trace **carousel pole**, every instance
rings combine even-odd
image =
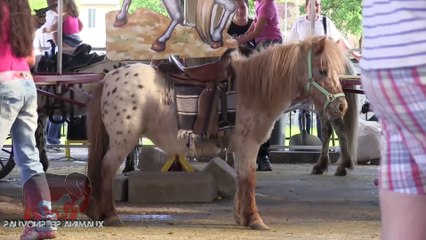
[[[183,3],[184,19],[184,26],[187,26],[188,22],[187,21],[188,16],[186,15],[188,14],[187,5],[187,3],[188,5],[187,0],[184,0]]]
[[[63,19],[63,13],[62,15],[63,9],[63,2],[64,1],[60,0],[58,2],[58,17],[57,42],[58,51],[57,52],[57,72],[58,74],[62,74],[62,65],[63,57],[62,59],[63,45],[63,34],[62,36],[63,30],[63,23],[62,25]]]

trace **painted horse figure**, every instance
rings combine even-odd
[[[229,18],[236,8],[234,0],[197,0],[195,14],[196,12],[197,31],[201,39],[207,44],[208,44],[213,48],[218,48],[223,46],[222,33],[228,22]],[[179,24],[183,25],[185,17],[182,9],[180,0],[162,0],[163,3],[171,19],[171,21],[164,33],[152,44],[151,49],[158,52],[164,51],[166,47],[166,43],[170,38],[175,27]],[[114,27],[121,27],[127,23],[127,14],[132,0],[124,0],[121,9],[117,15],[114,23]],[[217,4],[223,7],[224,11],[217,25],[214,20],[216,15],[218,14]]]
[[[343,93],[338,74],[344,72],[345,56],[336,44],[325,38],[317,37],[304,41],[296,42],[286,45],[276,45],[247,57],[232,54],[229,67],[218,73],[218,78],[226,80],[229,75],[235,82],[237,95],[236,106],[236,121],[227,150],[235,154],[235,167],[238,178],[237,190],[234,202],[234,217],[238,224],[256,229],[268,229],[258,213],[255,198],[256,174],[256,157],[259,146],[269,137],[274,123],[296,98],[307,96],[318,109],[323,109],[323,115],[334,124],[341,126],[348,107]],[[176,115],[176,105],[165,100],[169,84],[167,79],[152,66],[143,64],[134,64],[110,72],[96,90],[89,104],[88,117],[88,137],[91,144],[89,148],[88,173],[93,189],[93,196],[87,215],[92,218],[105,220],[105,224],[122,224],[115,210],[112,187],[116,173],[124,158],[132,149],[141,135],[150,139],[169,155],[188,153],[187,139],[178,138],[178,125]],[[217,152],[215,138],[205,142],[208,146],[201,144],[194,146]]]

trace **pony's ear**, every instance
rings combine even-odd
[[[326,39],[325,37],[322,37],[315,42],[315,55],[320,55],[324,52]]]

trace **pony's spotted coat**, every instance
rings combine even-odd
[[[312,63],[313,77],[318,84],[332,94],[341,93],[342,89],[337,74],[342,72],[345,61],[344,56],[338,46],[328,39],[317,37],[301,42],[276,46],[250,57],[234,56],[232,62],[232,68],[227,75],[235,76],[237,95],[237,115],[229,150],[235,153],[235,166],[238,176],[238,189],[235,196],[234,215],[236,223],[256,229],[267,229],[258,212],[255,199],[256,176],[255,165],[258,148],[270,135],[273,124],[295,99],[302,96],[308,97],[318,109],[323,109],[326,99],[323,93],[312,87],[308,93],[304,92],[307,83],[308,49],[312,49]],[[105,220],[107,224],[119,224],[120,220],[115,210],[112,187],[116,172],[124,158],[138,142],[140,135],[148,138],[169,155],[185,155],[189,150],[186,139],[178,138],[178,126],[176,116],[176,106],[163,99],[169,94],[167,81],[150,65],[134,64],[109,73],[95,91],[95,95],[89,104],[88,119],[88,136],[91,143],[89,150],[88,172],[93,188],[93,201],[88,215],[92,218]],[[343,118],[348,108],[346,98],[336,98],[322,113],[324,120],[330,120],[333,126],[343,126]],[[213,139],[195,147],[205,155],[218,152],[217,143]],[[342,158],[341,172],[352,164],[345,161],[351,161],[347,152]],[[324,159],[328,160],[328,152]]]

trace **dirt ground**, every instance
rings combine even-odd
[[[59,239],[159,239],[163,240],[170,239],[291,239],[325,239],[329,240],[344,239],[352,240],[379,239],[380,219],[377,190],[373,183],[376,173],[376,166],[358,166],[346,177],[336,177],[332,175],[337,166],[332,166],[327,174],[320,176],[314,176],[309,174],[312,164],[273,164],[273,172],[259,172],[257,185],[256,196],[259,211],[265,223],[272,228],[268,231],[256,231],[237,225],[233,219],[232,199],[226,198],[203,204],[137,204],[125,202],[117,203],[118,212],[125,223],[125,227],[85,228],[62,228],[58,229]],[[22,228],[4,228],[4,219],[21,219],[22,214],[21,193],[17,169],[14,169],[12,173],[0,181],[0,239],[19,239]],[[86,153],[82,150],[72,149],[72,156],[78,159],[72,160],[59,159],[64,153],[50,154],[51,159],[48,173],[64,174],[76,171],[84,172]],[[206,163],[196,162],[192,164],[197,168],[202,169]]]

